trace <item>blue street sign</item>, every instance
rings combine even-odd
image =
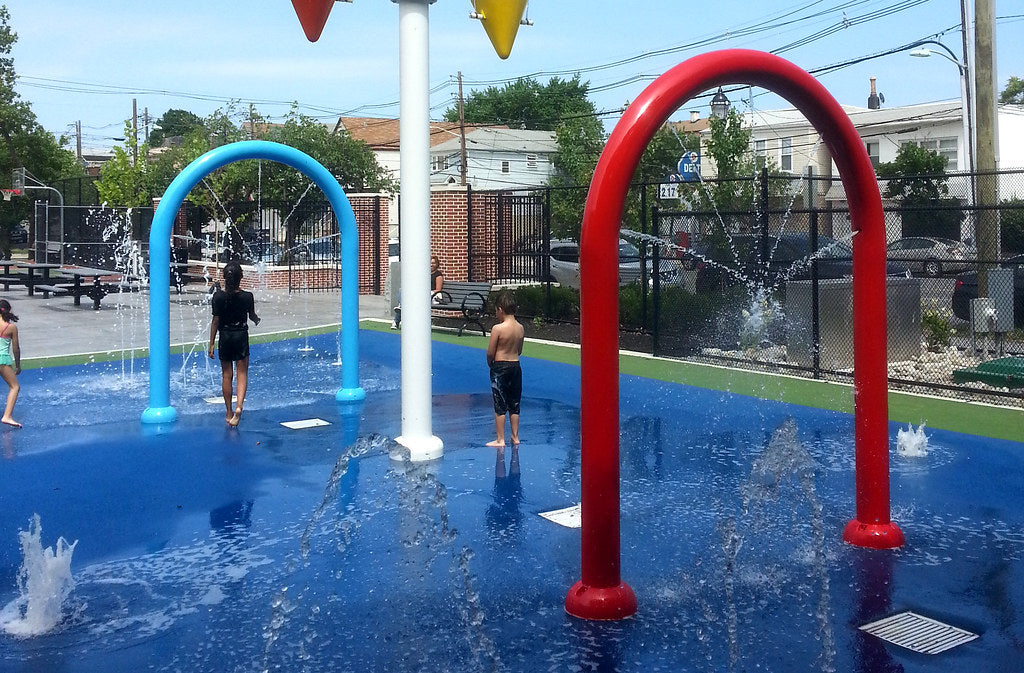
[[[697,181],[700,179],[700,155],[694,150],[683,155],[679,161],[677,166],[679,174],[684,182]]]

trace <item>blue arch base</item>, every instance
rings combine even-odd
[[[264,141],[244,141],[215,148],[193,161],[172,181],[161,200],[153,219],[150,236],[150,364],[149,403],[141,418],[142,424],[165,424],[174,422],[178,415],[170,404],[169,360],[170,352],[170,244],[173,222],[182,203],[192,188],[209,173],[230,163],[248,159],[265,159],[280,162],[298,170],[314,181],[327,197],[338,221],[340,233],[341,279],[341,332],[342,386],[337,395],[338,402],[359,401],[366,397],[358,383],[358,236],[354,214],[347,197],[335,178],[317,161],[293,147]]]
[[[348,404],[361,402],[365,400],[366,396],[365,390],[360,387],[355,388],[342,388],[337,391],[335,398],[337,402]]]
[[[142,422],[148,424],[157,424],[172,423],[177,420],[177,412],[173,407],[169,406],[163,407],[149,407],[145,409],[142,415]]]

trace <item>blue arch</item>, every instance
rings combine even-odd
[[[354,215],[350,203],[337,181],[320,163],[297,149],[281,144],[263,141],[244,141],[215,148],[193,161],[174,179],[164,194],[155,214],[150,233],[150,360],[149,405],[142,414],[142,422],[146,424],[170,423],[176,420],[177,412],[170,404],[169,359],[170,351],[170,243],[173,221],[188,192],[207,174],[230,163],[247,159],[268,159],[291,166],[312,179],[328,198],[339,222],[342,278],[341,283],[341,322],[342,385],[335,398],[340,402],[359,402],[365,398],[365,391],[359,386],[358,371],[358,237]]]

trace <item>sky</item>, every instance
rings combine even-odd
[[[307,42],[289,0],[139,2],[135,0],[6,0],[11,26],[19,37],[11,53],[18,76],[17,90],[47,130],[72,137],[80,121],[84,148],[108,148],[118,144],[135,99],[142,128],[145,113],[154,121],[169,109],[185,109],[203,117],[234,104],[240,122],[251,103],[270,121],[280,121],[296,102],[301,112],[333,124],[339,116],[398,117],[398,4],[384,0],[337,1],[318,43]],[[438,119],[457,102],[457,73],[462,73],[465,94],[530,75],[545,84],[551,77],[571,78],[575,72],[590,84],[591,97],[610,131],[626,106],[659,74],[697,54],[731,47],[773,52],[808,71],[876,55],[922,39],[937,40],[961,57],[960,4],[957,0],[723,0],[685,3],[677,0],[531,0],[526,13],[534,25],[521,27],[509,59],[497,58],[479,22],[470,18],[471,0],[439,0],[429,8],[431,119]],[[959,67],[942,57],[912,58],[906,50],[820,74],[819,79],[841,104],[865,106],[873,75],[888,107],[960,98]],[[995,0],[998,89],[1012,76],[1024,77],[1024,0]],[[765,110],[792,106],[756,87],[731,92],[733,103]],[[694,109],[707,116],[710,94],[684,104],[673,118],[686,120]]]

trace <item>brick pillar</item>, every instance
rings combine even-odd
[[[440,266],[448,280],[461,281],[468,280],[469,265],[468,252],[469,238],[467,200],[467,189],[463,186],[445,187],[432,189],[430,210],[431,226],[431,252],[439,258]]]

